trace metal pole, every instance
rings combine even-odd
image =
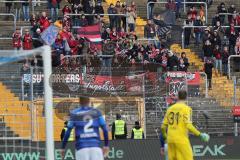
[[[208,22],[208,10],[207,3],[206,2],[202,2],[205,4],[205,13],[206,17],[205,15],[206,21],[206,25]]]
[[[24,101],[24,81],[22,76],[21,83],[22,97],[21,95],[22,99],[20,100]]]
[[[152,2],[148,2],[147,5],[147,19],[149,19],[149,3],[150,3]]]
[[[43,60],[44,64],[43,64],[45,69],[44,70],[44,98],[45,102],[44,107],[45,107],[46,125],[46,160],[54,160],[54,140],[53,115],[53,100],[52,89],[50,86],[50,82],[49,82],[51,74],[52,74],[51,54],[51,50],[50,46],[45,46],[43,49]]]
[[[32,3],[32,12],[34,15],[35,11],[35,6],[34,5],[36,4],[36,0],[33,0]]]
[[[208,87],[207,74],[204,72],[200,72],[200,74],[204,76],[205,82],[205,98],[208,98]]]
[[[234,101],[234,106],[238,105],[237,104],[237,102],[236,89],[237,85],[236,76],[233,76],[234,88],[234,98],[233,103]],[[234,135],[237,136],[238,136],[238,126],[237,122],[235,122],[234,129]]]
[[[144,118],[143,116],[144,124],[144,134],[146,138],[146,112],[145,99],[145,74],[143,74],[143,81],[142,86],[143,84],[142,88],[143,92],[143,104]]]
[[[31,121],[31,132],[32,130],[31,134],[32,132],[31,137],[32,141],[34,138],[34,123],[33,114],[34,116],[33,111],[34,111],[33,108],[34,104],[33,106],[33,99],[34,101],[33,94],[33,83],[32,79],[33,73],[33,69],[34,68],[30,67],[30,73],[31,77],[30,86],[30,100],[31,102],[30,107]]]
[[[183,26],[182,37],[182,49],[186,48],[185,47],[185,41],[184,37],[185,37],[184,33],[185,29],[185,26]]]
[[[184,13],[186,13],[186,0],[184,0]]]

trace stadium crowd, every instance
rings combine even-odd
[[[102,15],[104,12],[101,2],[99,1],[95,4],[90,1],[79,3],[79,4],[75,1],[68,1],[70,5],[66,5],[62,8],[63,18],[59,17],[57,13],[55,15],[51,13],[50,19],[46,12],[42,12],[41,15],[32,14],[30,21],[32,27],[29,31],[27,28],[22,36],[20,29],[16,29],[16,31],[13,35],[13,47],[17,50],[21,49],[28,50],[41,46],[45,43],[41,38],[41,33],[45,31],[51,24],[56,24],[61,26],[61,30],[52,46],[53,56],[55,57],[53,62],[54,66],[65,65],[63,66],[70,65],[83,64],[95,66],[127,66],[137,63],[147,64],[150,63],[156,63],[161,65],[164,70],[174,70],[187,71],[189,64],[185,53],[182,53],[179,58],[176,54],[168,50],[164,42],[171,29],[163,20],[160,15],[154,15],[153,19],[149,19],[144,29],[144,37],[149,41],[143,40],[138,40],[135,30],[136,16],[136,6],[134,2],[131,2],[130,5],[122,4],[118,1],[115,5],[111,3],[107,11],[109,15],[109,23],[106,23],[106,21]],[[100,49],[95,45],[91,45],[87,39],[78,35],[78,30],[75,28],[90,26],[88,25],[100,24],[100,30],[102,41],[102,46],[109,43],[114,44],[114,52],[109,56],[110,53],[105,53],[104,49]],[[66,58],[63,56],[71,56],[73,55],[77,55],[84,58]],[[26,61],[37,66],[38,61],[34,60],[33,62]],[[71,17],[70,13],[76,13],[81,15],[74,15]],[[85,53],[90,56],[84,59]],[[126,17],[122,16],[117,14],[126,14]],[[103,56],[107,54],[107,57]],[[56,9],[61,9],[57,7]]]
[[[204,26],[204,21],[202,20],[200,12],[193,14],[189,13],[187,18],[184,23],[186,26],[190,26],[189,28],[185,28],[184,33],[184,44],[187,48],[190,44],[190,40],[191,36],[195,38],[195,47],[199,47],[202,42],[202,57],[206,63],[212,61],[214,67],[216,72],[218,71],[226,76],[228,70],[227,66],[228,62],[228,57],[231,55],[240,55],[240,34],[238,26],[240,25],[240,16],[237,11],[234,5],[230,5],[228,9],[224,3],[220,3],[218,7],[215,15],[212,19],[211,26],[207,27],[201,27]],[[237,59],[234,66],[239,66],[239,62]],[[200,27],[194,27],[198,25]]]

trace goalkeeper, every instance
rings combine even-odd
[[[185,91],[179,91],[178,94],[178,102],[170,107],[168,109],[165,115],[162,126],[161,127],[162,134],[166,143],[168,144],[168,160],[193,160],[193,154],[188,134],[189,131],[195,135],[196,136],[200,137],[202,141],[207,142],[209,141],[209,135],[205,133],[201,133],[193,126],[192,121],[192,109],[188,106],[187,106],[185,102],[187,97],[187,92]]]

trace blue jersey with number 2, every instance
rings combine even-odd
[[[82,107],[72,110],[70,113],[70,119],[68,123],[67,128],[68,128],[64,137],[62,145],[62,148],[65,148],[68,139],[70,135],[72,129],[75,128],[76,144],[76,149],[78,150],[84,148],[95,147],[99,147],[100,145],[100,141],[99,128],[103,128],[102,129],[104,133],[105,145],[106,147],[108,144],[108,133],[105,121],[100,111],[91,107]]]

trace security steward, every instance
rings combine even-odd
[[[125,121],[121,119],[121,115],[120,114],[116,114],[116,120],[113,122],[112,127],[112,137],[113,141],[115,139],[127,139],[127,125]]]
[[[144,132],[140,125],[139,121],[136,121],[135,123],[135,127],[132,129],[131,138],[132,139],[144,139]]]
[[[62,129],[61,136],[61,140],[63,140],[66,130],[67,132],[67,127],[68,121],[65,121],[64,124],[64,128]],[[74,133],[75,130],[73,129],[71,132],[70,136],[68,140],[69,141],[74,141],[75,140]]]

